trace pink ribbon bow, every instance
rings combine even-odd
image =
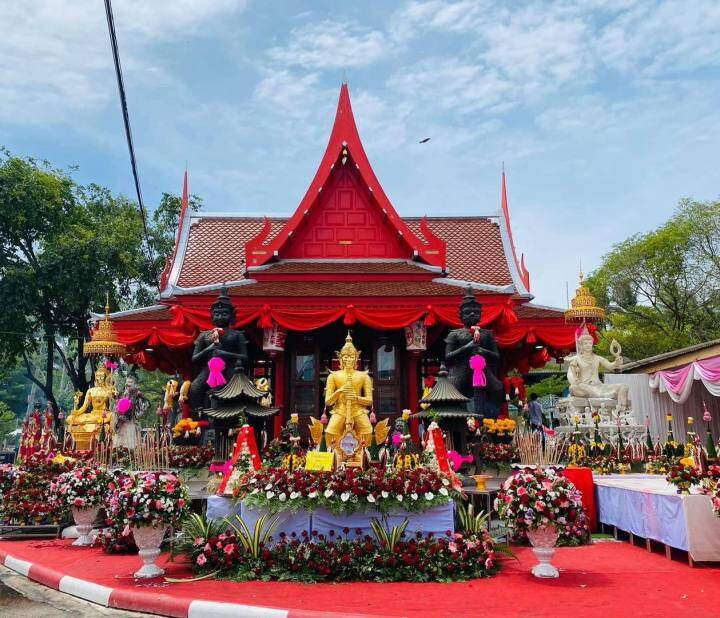
[[[213,357],[208,362],[208,367],[210,371],[207,381],[207,383],[212,389],[226,384],[226,380],[222,372],[225,367],[225,363],[223,359],[219,357]]]
[[[469,364],[473,371],[472,383],[474,387],[482,387],[486,385],[486,378],[484,370],[486,365],[486,360],[480,355],[474,355],[469,359]]]

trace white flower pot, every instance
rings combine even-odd
[[[92,538],[90,534],[93,528],[93,525],[97,518],[100,510],[100,506],[94,506],[85,508],[71,507],[71,512],[76,525],[78,537],[73,543],[72,546],[86,547],[92,545]]]
[[[544,526],[534,530],[528,530],[527,535],[533,547],[533,551],[539,562],[539,563],[532,568],[532,574],[537,577],[542,578],[559,578],[559,570],[550,563],[555,552],[555,547],[559,534],[554,526]]]
[[[154,526],[142,526],[132,525],[131,528],[136,544],[139,549],[139,555],[144,564],[141,569],[134,573],[134,577],[139,578],[152,578],[160,576],[164,574],[164,570],[157,566],[155,562],[160,553],[160,546],[164,538],[167,527],[166,525]]]

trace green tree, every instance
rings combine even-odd
[[[607,328],[601,334],[601,351],[606,352],[613,337],[622,343],[624,354],[635,360],[720,337],[720,217],[720,202],[700,202],[683,199],[671,219],[661,226],[645,234],[637,234],[618,244],[604,257],[601,265],[588,280],[589,286],[607,313]]]
[[[139,211],[133,202],[98,185],[78,186],[68,172],[51,167],[49,163],[11,155],[7,150],[0,150],[0,299],[0,371],[11,371],[19,360],[24,370],[26,379],[40,388],[57,413],[58,409],[56,375],[58,368],[67,373],[75,390],[85,391],[92,374],[89,359],[82,355],[83,341],[88,337],[91,312],[102,312],[107,294],[112,308],[128,308],[152,299],[157,293],[157,281],[166,256],[172,249],[181,205],[180,198],[166,193],[149,221],[149,242],[152,255],[148,256],[143,245],[143,227]],[[193,195],[191,208],[199,209],[200,200]],[[42,367],[34,363],[38,358],[42,359]]]
[[[4,402],[0,400],[0,445],[5,441],[7,435],[17,427],[17,416],[9,406]]]

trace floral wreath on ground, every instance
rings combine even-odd
[[[122,527],[124,531],[132,526],[153,526],[176,525],[186,513],[189,502],[188,492],[180,479],[174,473],[159,471],[133,473],[118,477],[111,488],[113,492],[110,498],[110,516],[117,520],[117,525]]]
[[[187,555],[195,571],[201,574],[215,573],[224,578],[239,580],[251,580],[255,579],[310,582],[325,581],[373,581],[380,582],[403,581],[428,582],[464,580],[491,576],[499,570],[492,539],[487,531],[465,535],[448,531],[442,536],[416,534],[410,538],[402,537],[391,544],[377,536],[363,535],[361,531],[346,528],[340,531],[330,530],[327,535],[306,532],[286,534],[281,532],[275,540],[271,535],[252,552],[231,528],[207,538],[203,536],[192,539]]]
[[[103,467],[90,464],[79,465],[69,471],[61,474],[50,484],[50,492],[53,500],[70,508],[74,507],[80,509],[91,508],[105,504],[110,482],[112,478]]]
[[[581,502],[581,494],[571,482],[552,468],[542,469],[523,468],[507,479],[503,484],[495,503],[496,509],[511,531],[511,540],[516,543],[527,541],[527,531],[550,525],[555,527],[559,533],[558,544],[575,546],[588,542],[590,538],[586,515]]]
[[[240,478],[233,489],[235,497],[253,506],[265,508],[273,514],[280,511],[325,508],[336,514],[350,514],[364,510],[376,510],[383,513],[393,510],[421,511],[443,504],[460,497],[460,480],[456,477],[443,474],[427,468],[417,468],[412,470],[392,471],[376,468],[361,470],[350,468],[333,472],[311,472],[300,469],[291,471],[281,468],[270,468],[247,473]]]

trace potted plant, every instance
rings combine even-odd
[[[552,468],[523,468],[505,481],[496,500],[495,507],[515,538],[526,535],[539,562],[532,570],[533,576],[545,578],[555,578],[559,576],[559,572],[551,563],[558,537],[565,533],[577,534],[578,530],[585,536],[587,529],[580,494],[572,483]]]
[[[72,545],[85,547],[92,545],[92,539],[90,535],[92,528],[105,501],[111,477],[104,468],[89,464],[87,465],[80,465],[69,471],[60,474],[50,487],[53,498],[60,504],[69,508],[75,522],[79,536]]]
[[[177,524],[181,520],[187,509],[189,500],[187,490],[180,479],[175,474],[161,471],[134,472],[118,480],[119,485],[118,490],[111,499],[112,513],[120,518],[132,533],[144,564],[141,569],[134,574],[136,578],[148,578],[160,576],[165,572],[154,563],[160,552],[160,547],[169,526]]]

